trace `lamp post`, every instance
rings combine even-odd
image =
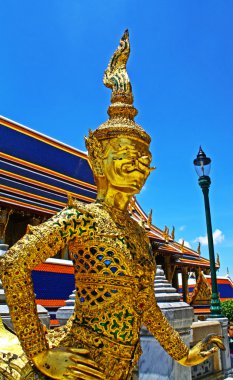
[[[204,196],[204,200],[206,217],[207,232],[209,253],[210,264],[211,276],[211,283],[212,291],[210,311],[211,312],[210,316],[213,318],[219,318],[223,317],[221,311],[221,307],[218,292],[216,274],[215,259],[213,239],[211,217],[210,211],[209,196],[209,189],[211,182],[209,175],[210,169],[211,159],[206,156],[201,147],[200,146],[196,159],[194,159],[194,163],[195,169],[199,177],[198,182],[202,190]]]

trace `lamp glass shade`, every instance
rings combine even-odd
[[[208,176],[210,171],[211,165],[211,159],[207,157],[206,156],[201,147],[200,146],[197,156],[193,161],[195,169],[199,177],[204,176]]]

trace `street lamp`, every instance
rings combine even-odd
[[[206,156],[201,147],[200,146],[197,156],[194,160],[195,169],[199,177],[198,182],[202,190],[204,196],[204,200],[206,217],[207,232],[209,253],[210,265],[211,275],[212,293],[211,300],[210,313],[211,311],[210,317],[215,318],[219,318],[223,317],[221,311],[221,307],[218,292],[216,274],[215,259],[213,239],[211,219],[209,199],[209,189],[211,182],[209,175],[211,162],[211,159]]]

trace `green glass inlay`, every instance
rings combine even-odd
[[[121,313],[115,313],[114,315],[120,322],[123,315],[123,312],[119,312]]]
[[[120,327],[116,321],[114,318],[113,323],[111,327],[112,329],[119,328]]]

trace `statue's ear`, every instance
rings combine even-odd
[[[103,145],[100,143],[91,130],[89,130],[89,134],[87,139],[87,137],[85,137],[85,143],[88,151],[89,157],[89,161],[91,168],[93,172],[95,182],[97,186],[97,200],[102,201],[105,199],[105,195],[107,190],[107,179],[104,173],[103,167],[104,149]]]
[[[102,201],[106,198],[105,197],[107,190],[108,184],[106,176],[102,175],[104,176],[101,176],[95,177],[95,181],[97,186],[97,199],[98,201]]]
[[[89,162],[93,172],[96,181],[97,183],[97,177],[102,176],[104,175],[103,170],[103,159],[104,153],[102,144],[98,141],[94,134],[90,129],[88,137],[85,137],[85,142],[88,152],[89,158]]]

